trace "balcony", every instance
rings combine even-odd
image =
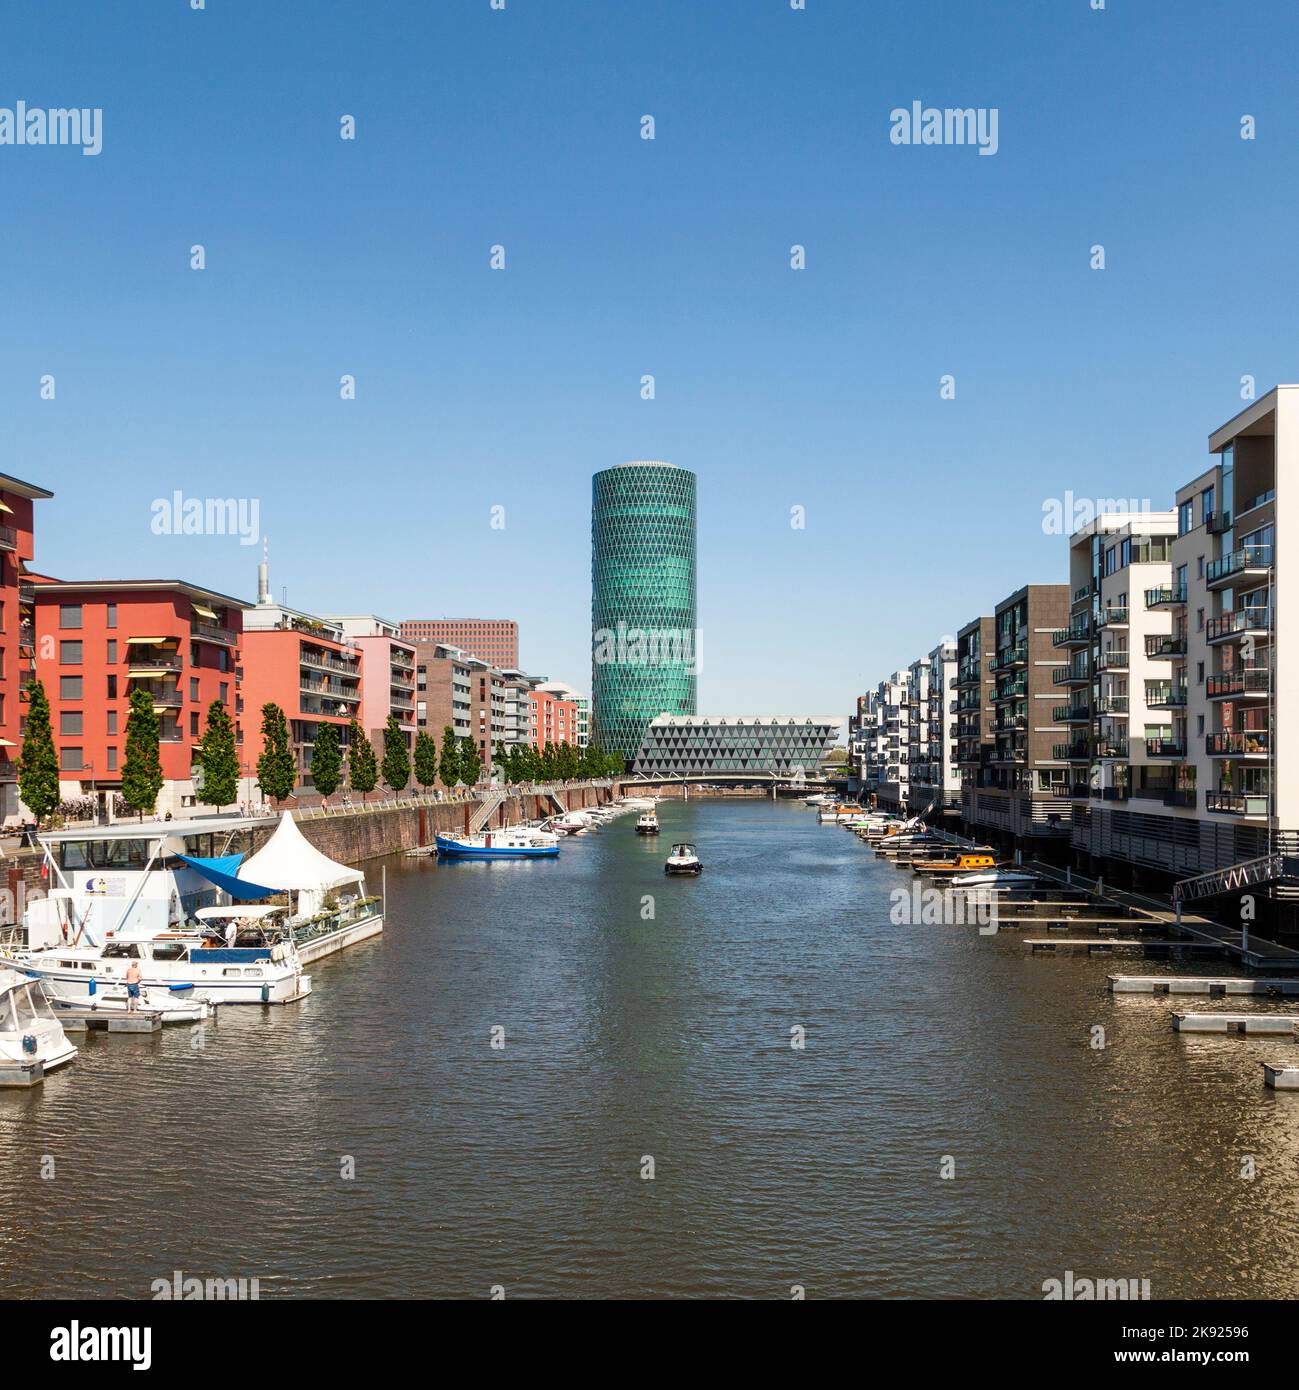
[[[1147,738],[1145,741],[1147,757],[1151,759],[1180,759],[1186,756],[1186,746],[1184,740],[1166,739],[1153,739]]]
[[[150,692],[153,705],[155,709],[180,709],[183,703],[182,695],[177,691],[168,691],[164,692]]]
[[[14,527],[7,525],[0,525],[0,550],[9,551],[15,551],[17,547],[17,532]]]
[[[1053,722],[1068,724],[1090,724],[1092,715],[1088,706],[1065,705],[1053,707]]]
[[[1109,627],[1125,627],[1129,625],[1129,610],[1127,606],[1114,605],[1100,609],[1096,619],[1096,625],[1098,629]]]
[[[156,673],[160,675],[168,673],[180,673],[183,668],[183,658],[178,654],[166,656],[150,656],[144,657],[128,656],[127,662],[129,674],[145,674]]]
[[[1187,703],[1187,687],[1180,684],[1165,683],[1146,686],[1145,702],[1148,709],[1163,709],[1184,708]]]
[[[1127,759],[1129,755],[1129,746],[1127,738],[1101,738],[1096,747],[1096,756],[1101,759]]]
[[[1098,672],[1117,670],[1127,670],[1129,665],[1129,654],[1127,650],[1111,649],[1100,654],[1096,667]]]
[[[1090,794],[1099,799],[1107,801],[1128,801],[1130,794],[1130,789],[1124,785],[1093,788]]]
[[[1091,681],[1090,673],[1071,667],[1055,669],[1052,674],[1052,684],[1075,687],[1088,685]]]
[[[1205,573],[1206,586],[1211,590],[1253,578],[1261,581],[1265,578],[1273,563],[1273,546],[1269,544],[1245,544],[1207,565]]]
[[[1073,591],[1071,605],[1075,605],[1089,598],[1091,591],[1090,585],[1084,585]]]
[[[191,637],[196,640],[200,640],[222,645],[233,646],[237,645],[239,635],[233,630],[218,624],[199,620],[192,620],[190,626]]]
[[[1027,729],[1027,716],[1023,714],[1017,715],[1004,715],[993,723],[994,733],[1003,733],[1023,731]]]
[[[1185,605],[1187,600],[1187,594],[1185,585],[1174,587],[1162,587],[1145,590],[1145,600],[1147,609],[1158,609]]]
[[[988,669],[989,674],[996,674],[1027,665],[1028,657],[1027,641],[998,650],[995,656],[989,658]]]
[[[1256,817],[1267,817],[1270,812],[1269,808],[1270,798],[1268,794],[1240,794],[1229,791],[1216,791],[1208,790],[1205,797],[1206,810],[1214,813]]]
[[[1083,647],[1089,645],[1091,640],[1091,627],[1089,618],[1085,613],[1080,621],[1076,619],[1070,623],[1068,628],[1055,631],[1052,638],[1053,647]]]
[[[1206,640],[1211,644],[1223,641],[1246,634],[1267,635],[1272,631],[1272,617],[1270,609],[1261,605],[1248,607],[1229,612],[1210,620],[1206,626]]]
[[[1219,535],[1231,528],[1232,520],[1230,512],[1212,511],[1205,516],[1204,523],[1206,529],[1210,534]]]
[[[1206,694],[1209,699],[1265,699],[1269,696],[1271,672],[1266,669],[1245,668],[1225,675],[1209,677],[1206,682]]]
[[[1206,752],[1212,757],[1267,758],[1270,747],[1270,735],[1268,730],[1251,730],[1236,732],[1221,732],[1206,735]]]
[[[1186,653],[1186,635],[1161,634],[1149,636],[1145,639],[1145,656],[1150,659],[1176,659],[1184,657]]]
[[[1064,744],[1053,745],[1052,758],[1056,761],[1079,762],[1090,762],[1092,758],[1092,744],[1089,738]]]
[[[1115,717],[1126,717],[1129,711],[1129,696],[1106,696],[1099,699],[1097,706],[1098,713],[1104,716]]]
[[[991,765],[1021,765],[1026,762],[1027,750],[1025,745],[1006,745],[994,749],[988,760]]]
[[[1163,804],[1170,807],[1179,807],[1193,809],[1197,806],[1198,792],[1193,788],[1181,788],[1166,792],[1163,796]]]
[[[992,703],[1003,703],[1010,700],[1026,698],[1027,692],[1027,681],[1023,676],[999,685],[992,698]]]

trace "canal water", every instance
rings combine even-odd
[[[151,1038],[91,1036],[76,1063],[30,1094],[0,1093],[0,1295],[148,1297],[155,1278],[257,1278],[261,1296],[589,1296],[791,1297],[988,1296],[1038,1298],[1052,1277],[1149,1279],[1152,1297],[1294,1297],[1299,1291],[1293,1232],[1299,1219],[1299,1097],[1264,1090],[1259,1063],[1294,1046],[1277,1040],[1181,1039],[1170,1030],[1170,1000],[1108,995],[1106,973],[1167,967],[1086,957],[1029,957],[1012,932],[989,939],[970,926],[892,923],[889,893],[913,882],[842,830],[791,803],[734,800],[663,804],[658,839],[636,836],[633,817],[565,844],[558,862],[470,864],[388,860],[388,928],[381,938],[313,966],[313,996],[283,1009],[225,1008],[216,1022]],[[661,865],[675,838],[695,841],[706,869],[698,880],[666,879]]]

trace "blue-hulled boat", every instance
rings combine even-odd
[[[555,836],[534,831],[526,827],[513,827],[464,836],[436,835],[436,851],[440,858],[483,859],[499,858],[526,859],[559,857],[559,845]]]

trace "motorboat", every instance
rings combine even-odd
[[[635,829],[638,834],[657,834],[660,829],[656,812],[652,809],[641,814],[636,823]]]
[[[959,875],[950,878],[952,888],[1023,888],[1035,886],[1043,881],[1039,875],[1026,871],[1010,868],[992,868]]]
[[[174,986],[166,990],[142,987],[135,1007],[141,1012],[156,1014],[164,1025],[203,1021],[215,1015],[217,1005],[190,986]],[[50,1005],[56,1017],[74,1010],[83,1015],[87,1011],[108,1016],[125,1015],[129,1010],[128,992],[124,984],[120,987],[109,985],[90,994],[77,992],[74,986],[61,979],[44,978],[41,982]]]
[[[864,808],[858,805],[835,805],[823,807],[818,812],[818,824],[842,824],[864,815]]]
[[[698,857],[694,846],[688,843],[673,844],[671,853],[665,863],[665,873],[677,875],[698,875],[703,867]]]
[[[553,843],[538,841],[528,827],[513,827],[460,836],[436,834],[437,857],[451,859],[520,859],[557,858],[560,852],[558,840]]]
[[[62,1026],[46,998],[42,984],[18,969],[0,963],[0,1086],[29,1086],[41,1081],[45,1073],[73,1060],[78,1051],[68,1040]]]
[[[802,798],[803,804],[814,808],[832,806],[836,804],[836,798],[831,793],[817,793]]]
[[[955,856],[928,858],[917,858],[913,860],[912,866],[916,873],[938,877],[952,876],[997,868],[999,862],[993,851],[958,852]]]
[[[551,824],[555,832],[566,835],[574,835],[584,833],[589,829],[589,822],[583,814],[569,811],[553,819]]]

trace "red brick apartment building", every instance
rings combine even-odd
[[[183,580],[126,580],[66,581],[33,574],[31,585],[35,641],[34,670],[49,698],[54,739],[59,758],[61,789],[67,799],[93,795],[102,811],[111,811],[113,795],[120,792],[130,694],[137,688],[150,692],[160,720],[160,752],[164,783],[157,811],[177,813],[195,804],[191,766],[211,702],[221,698],[231,715],[242,760],[246,720],[241,691],[240,656],[244,602]]]
[[[23,719],[22,688],[34,668],[35,634],[28,567],[34,556],[34,500],[52,498],[52,492],[0,473],[0,818],[10,819],[19,816],[16,763],[20,747]]]

